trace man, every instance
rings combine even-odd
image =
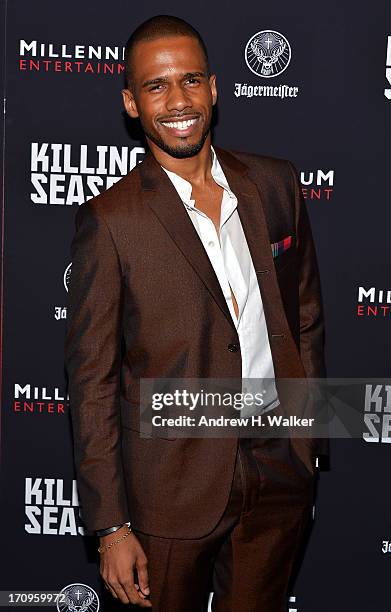
[[[216,76],[210,73],[206,48],[199,34],[187,23],[175,17],[157,16],[140,25],[128,40],[125,57],[127,86],[122,93],[126,111],[132,119],[139,119],[150,150],[138,166],[106,192],[82,205],[76,214],[76,232],[72,244],[72,268],[65,353],[68,372],[78,486],[85,525],[100,536],[101,572],[106,588],[122,602],[169,612],[188,612],[204,610],[209,591],[213,589],[212,611],[281,612],[285,605],[288,583],[301,538],[311,512],[316,448],[314,441],[289,438],[149,438],[140,436],[140,378],[206,378],[269,379],[323,377],[325,373],[323,354],[324,330],[318,269],[311,232],[297,174],[290,162],[264,156],[230,152],[211,145],[210,125],[217,98]],[[285,402],[272,384],[266,409],[279,409]]]

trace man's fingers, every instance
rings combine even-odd
[[[114,591],[114,597],[118,598],[123,604],[133,603],[137,603],[136,602],[129,598],[127,594],[119,581],[112,581],[109,583],[109,587],[111,591]]]
[[[118,598],[114,590],[106,583],[105,584],[106,589],[111,593],[111,594],[114,598],[118,599]]]
[[[148,568],[147,559],[144,557],[136,559],[136,566],[138,578],[138,584],[141,590],[144,595],[150,595],[149,581],[148,572],[147,566]]]
[[[150,603],[145,601],[143,597],[137,590],[132,577],[128,577],[122,581],[121,580],[121,585],[129,600],[132,604],[136,604],[143,607],[145,603]],[[149,607],[148,605],[144,607]]]
[[[105,586],[110,592],[113,597],[120,600],[124,604],[132,603],[144,607],[151,607],[152,604],[148,601],[145,601],[142,595],[138,595],[137,586],[128,578],[122,581],[113,581],[112,579],[110,583],[105,582]]]

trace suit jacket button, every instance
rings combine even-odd
[[[237,344],[229,344],[228,346],[228,350],[231,352],[236,352],[240,349],[239,348]]]

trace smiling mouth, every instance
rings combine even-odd
[[[198,117],[186,120],[168,121],[163,121],[159,122],[164,126],[175,130],[186,132],[184,131],[189,131],[192,127],[199,119]]]

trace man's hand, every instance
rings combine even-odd
[[[136,535],[132,532],[127,538],[101,553],[100,568],[100,573],[106,586],[113,596],[125,604],[135,604],[141,607],[152,607],[151,602],[144,597],[150,594],[147,567],[147,558]],[[128,526],[123,526],[115,532],[99,538],[101,546],[109,544],[126,533]],[[134,579],[134,570],[136,570],[138,578],[136,583]]]

